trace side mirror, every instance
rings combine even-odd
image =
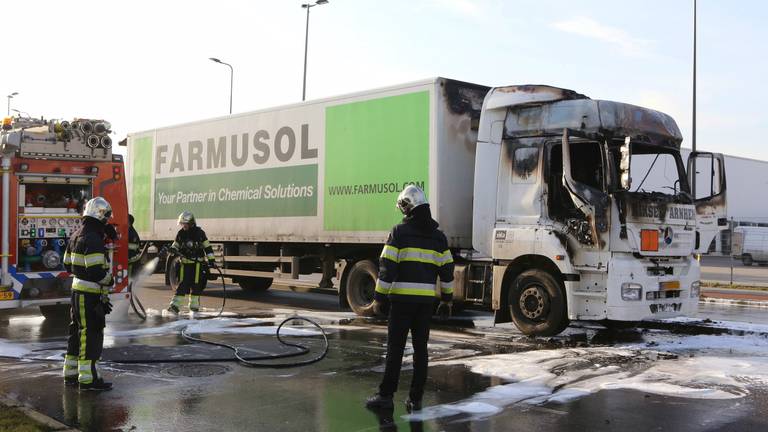
[[[629,190],[631,186],[631,173],[630,169],[631,165],[631,141],[630,137],[626,137],[624,143],[620,148],[620,159],[619,166],[620,186],[622,190]]]

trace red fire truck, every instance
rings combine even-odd
[[[88,199],[97,196],[106,198],[113,208],[113,217],[110,221],[118,234],[114,241],[107,241],[115,284],[110,298],[116,305],[125,303],[128,298],[127,286],[128,248],[128,209],[122,156],[112,153],[111,125],[104,120],[82,119],[63,121],[10,117],[4,119],[0,133],[0,154],[2,158],[2,189],[0,193],[2,204],[2,224],[0,231],[2,272],[0,282],[0,309],[6,309],[38,306],[46,318],[59,317],[68,313],[72,279],[63,267],[62,260],[68,240],[81,223],[82,208]]]

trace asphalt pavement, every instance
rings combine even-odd
[[[328,357],[311,365],[287,369],[249,368],[230,361],[122,364],[104,361],[103,373],[115,382],[114,390],[103,393],[81,393],[60,383],[61,354],[67,330],[66,323],[44,321],[33,309],[7,315],[0,325],[0,394],[83,431],[135,430],[192,431],[351,431],[392,430],[501,431],[512,430],[612,431],[659,430],[682,431],[723,430],[767,430],[768,422],[763,415],[768,409],[768,330],[763,309],[705,304],[702,308],[708,317],[719,316],[722,322],[703,322],[717,331],[700,334],[681,333],[679,328],[610,330],[588,323],[575,323],[562,335],[551,338],[526,338],[509,324],[494,326],[488,312],[466,311],[447,322],[434,321],[430,344],[430,373],[422,412],[408,416],[403,405],[411,375],[410,356],[406,356],[394,412],[369,411],[363,407],[364,398],[375,391],[382,374],[386,337],[385,322],[357,317],[351,312],[339,310],[336,296],[277,289],[255,294],[228,288],[225,315],[215,318],[224,292],[214,285],[205,292],[202,314],[173,316],[162,311],[172,295],[157,275],[136,291],[148,311],[149,319],[141,322],[133,313],[109,323],[104,344],[111,349],[147,347],[134,350],[137,358],[165,348],[177,354],[180,361],[191,357],[191,343],[178,334],[183,327],[200,336],[243,346],[274,343],[275,324],[298,314],[321,322],[330,337]],[[288,327],[289,340],[306,344],[316,353],[323,344],[312,328],[293,321]]]

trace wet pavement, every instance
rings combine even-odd
[[[123,364],[104,362],[102,371],[115,382],[114,390],[102,393],[82,393],[61,384],[61,356],[65,344],[66,324],[45,321],[32,310],[7,316],[0,326],[0,392],[65,423],[87,431],[132,430],[194,431],[215,430],[238,431],[302,431],[443,430],[450,431],[555,430],[574,431],[645,430],[695,431],[710,430],[768,430],[768,319],[768,310],[707,305],[700,312],[700,318],[722,320],[723,333],[714,335],[678,334],[673,329],[607,330],[589,323],[576,323],[558,338],[526,338],[507,324],[493,327],[488,313],[468,311],[447,323],[435,322],[430,343],[430,367],[423,412],[408,416],[403,405],[411,375],[407,357],[393,413],[365,410],[362,401],[375,390],[382,375],[386,330],[382,322],[356,318],[351,312],[340,312],[333,296],[271,290],[258,296],[231,289],[225,316],[213,318],[221,293],[212,289],[204,300],[205,314],[171,317],[159,312],[171,294],[156,282],[139,292],[151,317],[144,323],[134,315],[108,325],[105,345],[113,350],[139,345],[176,350],[189,344],[178,332],[185,327],[198,336],[267,350],[274,341],[275,325],[298,312],[323,324],[331,346],[327,358],[311,365],[288,369],[250,368],[231,362]],[[286,340],[308,345],[315,354],[323,345],[314,328],[297,322],[286,328]],[[150,356],[150,349],[134,351],[133,357]],[[739,327],[739,333],[726,330]]]

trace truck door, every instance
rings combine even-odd
[[[726,179],[724,159],[723,154],[704,152],[693,152],[689,155],[687,167],[689,181],[694,194],[694,201],[696,209],[696,253],[704,253],[708,252],[710,244],[717,234],[724,229],[727,223]]]
[[[586,229],[578,237],[582,243],[587,243],[600,248],[604,246],[600,233],[606,232],[608,228],[608,217],[607,213],[609,203],[607,194],[603,192],[604,184],[602,173],[604,169],[599,151],[594,164],[588,164],[583,161],[572,163],[571,143],[568,135],[575,132],[565,129],[562,138],[562,157],[563,171],[562,180],[565,187],[577,209],[584,214]],[[578,177],[575,175],[577,165],[583,172],[585,167],[591,175]]]

